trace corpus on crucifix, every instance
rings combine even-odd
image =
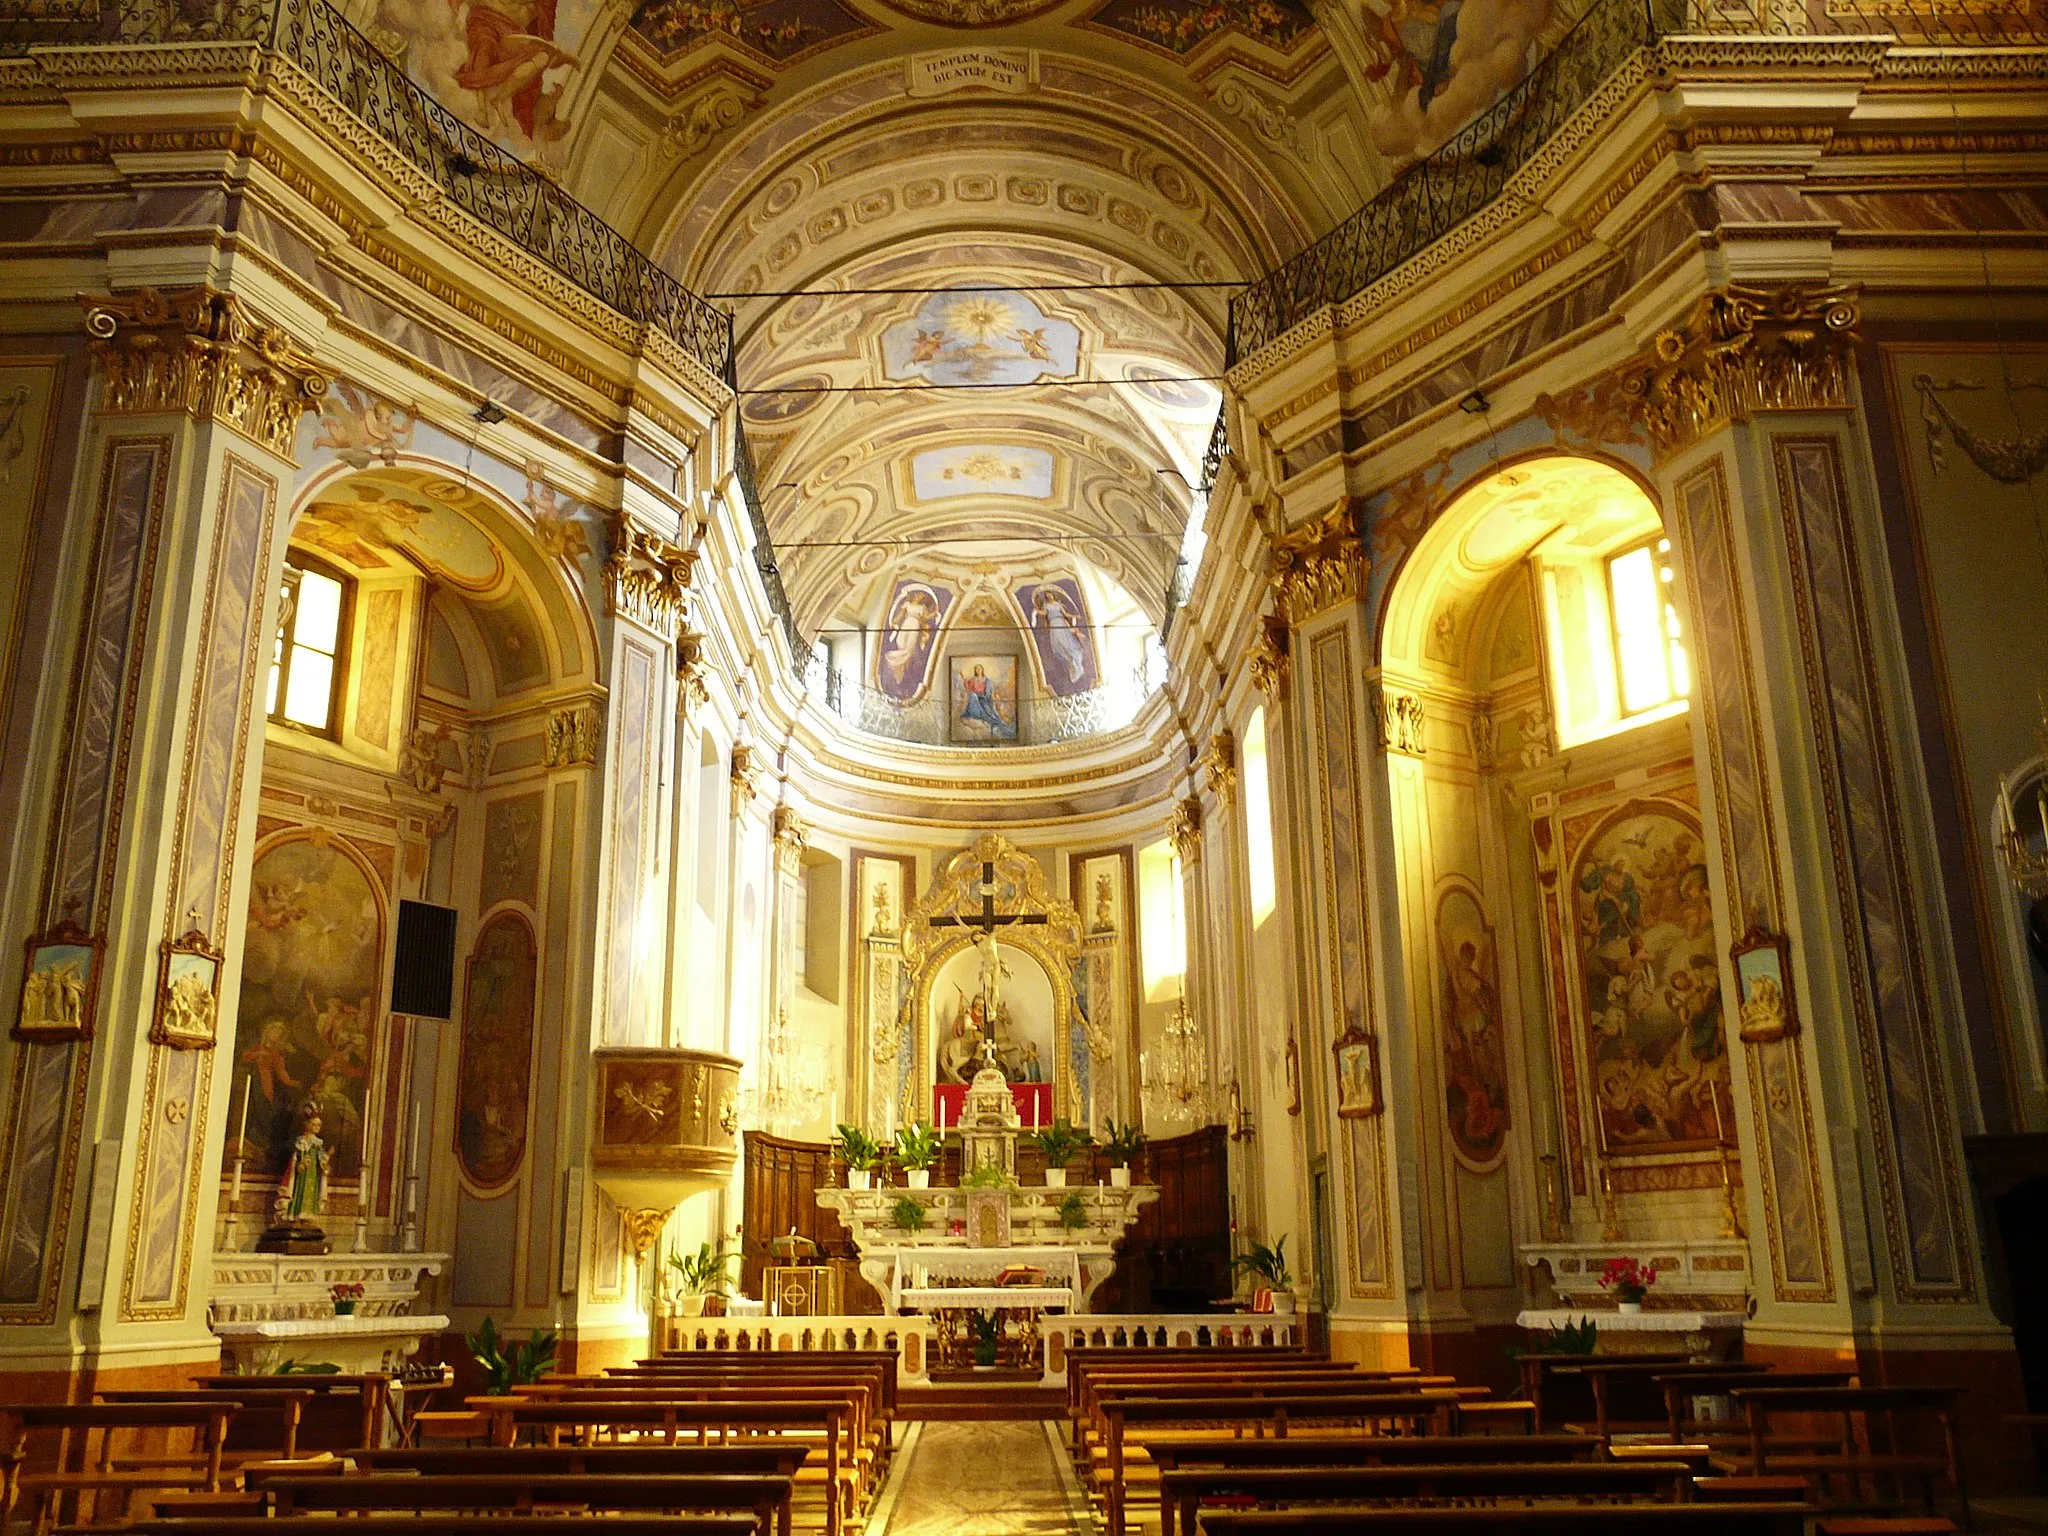
[[[983,861],[979,887],[979,910],[930,919],[933,926],[979,930],[972,942],[976,957],[975,991],[971,1000],[963,999],[949,1042],[941,1054],[940,1066],[943,1080],[965,1082],[974,1072],[973,1061],[1002,1068],[1002,1042],[997,1038],[998,1027],[1009,1019],[1002,1000],[1003,984],[1012,973],[1002,957],[997,931],[1013,925],[1045,925],[1049,919],[1042,913],[999,914],[995,902],[997,886],[993,861]]]

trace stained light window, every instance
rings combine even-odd
[[[1682,640],[1675,598],[1669,539],[1660,538],[1608,558],[1607,573],[1617,675],[1623,716],[1632,715],[1688,696],[1690,686],[1689,660]]]
[[[350,592],[347,580],[295,560],[285,565],[277,629],[267,690],[267,715],[275,722],[332,735],[341,679],[341,661]]]

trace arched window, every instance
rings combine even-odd
[[[1277,905],[1277,884],[1264,706],[1254,708],[1245,728],[1241,757],[1246,824],[1248,885],[1254,927],[1267,920]]]

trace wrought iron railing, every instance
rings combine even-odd
[[[762,504],[754,465],[744,427],[740,426],[736,433],[735,472],[755,540],[754,555],[770,608],[784,632],[797,674],[802,679],[811,663],[811,654],[804,644],[783,584],[770,530]]]
[[[1048,745],[1113,731],[1129,724],[1157,685],[1147,669],[1136,669],[1125,686],[1109,684],[1071,695],[1032,692],[1017,700],[1017,739],[1012,742],[965,742],[954,739],[944,689],[936,684],[917,700],[904,702],[862,684],[856,674],[835,669],[825,654],[809,657],[800,672],[811,695],[845,723],[867,734],[909,743],[934,746]]]
[[[1202,497],[1207,498],[1212,491],[1230,449],[1228,426],[1228,408],[1226,404],[1218,413],[1201,465],[1199,491]]]
[[[1418,254],[1491,204],[1508,183],[1630,57],[1664,38],[1690,36],[1757,38],[1861,37],[1931,48],[2037,47],[2048,43],[2048,18],[2037,5],[1981,0],[1598,0],[1520,82],[1431,153],[1408,164],[1381,191],[1326,235],[1234,296],[1229,309],[1228,360],[1234,366],[1325,307],[1342,303]]]
[[[732,318],[689,290],[563,188],[479,133],[421,90],[327,0],[0,0],[0,57],[21,57],[37,46],[122,46],[194,43],[247,43],[286,58],[432,180],[455,205],[631,320],[656,328],[717,378],[733,382]]]

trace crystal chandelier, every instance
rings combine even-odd
[[[1209,1114],[1209,1074],[1207,1057],[1200,1031],[1183,998],[1176,1002],[1174,1013],[1164,1031],[1159,1051],[1140,1053],[1141,1096],[1148,1112],[1162,1116],[1181,1115],[1200,1121]]]
[[[2019,773],[2002,780],[1998,795],[1999,845],[2011,881],[2030,901],[2048,895],[2048,784],[2036,777],[2033,793],[2034,806],[2041,823],[2041,847],[2030,846],[2028,834],[2022,834],[2014,801]],[[2048,697],[2044,697],[2041,718],[2037,730],[2041,751],[2040,761],[2048,766]]]

